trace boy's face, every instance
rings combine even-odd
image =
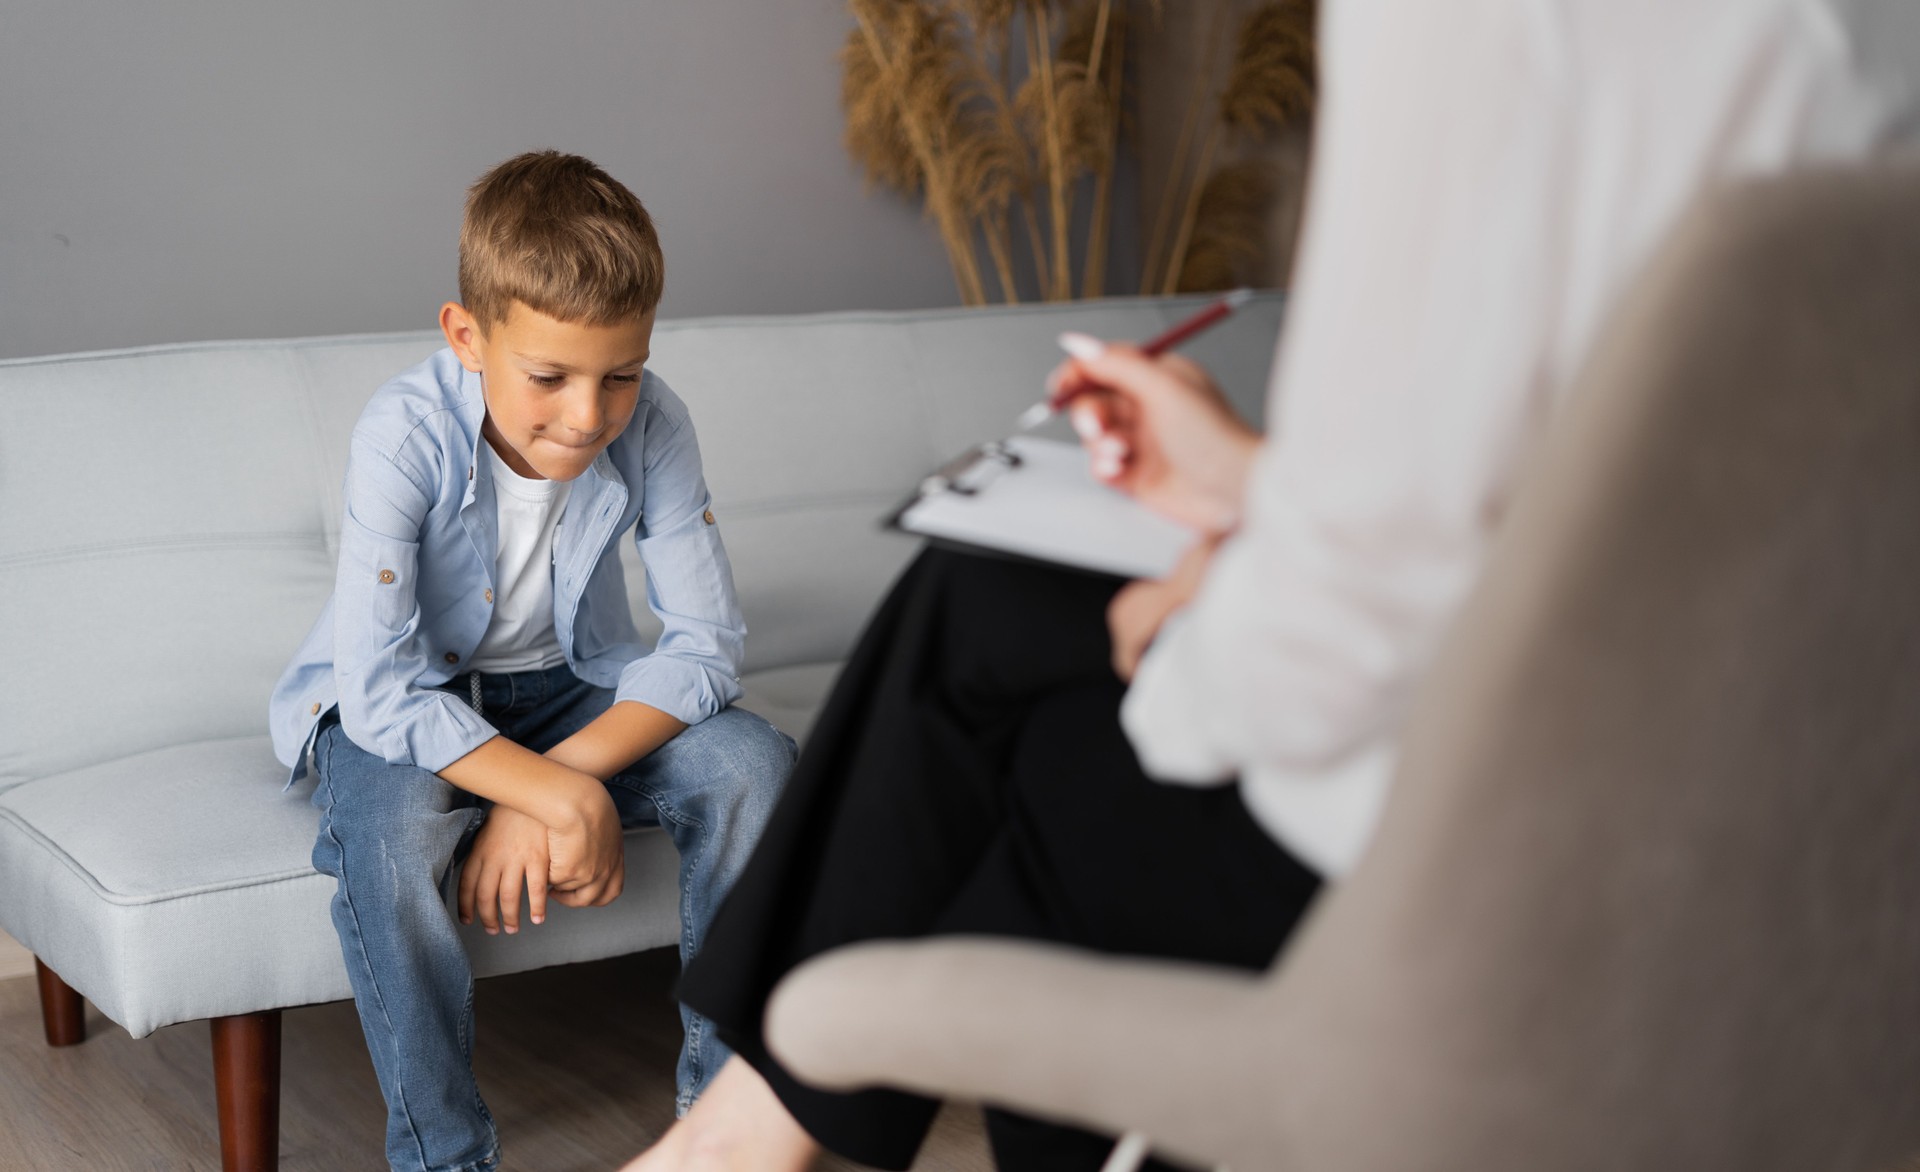
[[[483,334],[474,318],[458,303],[448,303],[441,312],[442,329],[465,368],[481,374],[487,410],[482,433],[505,462],[523,477],[569,481],[578,477],[628,425],[636,408],[642,367],[648,358],[654,311],[621,324],[604,326],[559,321],[515,301],[502,321]]]

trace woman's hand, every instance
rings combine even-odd
[[[494,805],[477,835],[460,879],[457,908],[461,923],[471,923],[476,912],[489,935],[498,934],[503,926],[508,934],[518,933],[520,923],[520,898],[523,885],[526,891],[532,923],[541,924],[546,916],[549,867],[548,828],[536,819],[505,806]]]
[[[1227,532],[1238,523],[1249,472],[1262,437],[1237,416],[1204,369],[1177,354],[1150,358],[1134,347],[1103,343],[1086,335],[1066,334],[1061,343],[1074,356],[1054,372],[1049,384],[1056,397],[1072,396],[1069,414],[1090,455],[1095,477],[1134,496],[1155,511],[1213,536]]]
[[[1124,681],[1130,682],[1144,653],[1168,618],[1196,595],[1219,545],[1219,538],[1205,538],[1191,546],[1170,576],[1164,579],[1135,581],[1122,588],[1109,603],[1108,616],[1114,671]]]

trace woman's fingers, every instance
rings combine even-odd
[[[1075,365],[1087,380],[1113,392],[1135,400],[1150,401],[1203,392],[1210,384],[1203,370],[1177,354],[1150,357],[1135,347],[1122,344],[1113,344],[1074,357]]]
[[[1230,410],[1223,394],[1204,368],[1182,354],[1170,353],[1150,356],[1134,346],[1123,343],[1106,343],[1085,334],[1067,333],[1060,335],[1060,344],[1072,356],[1048,377],[1047,386],[1054,399],[1071,398],[1092,389],[1103,389],[1132,399],[1161,401],[1180,398],[1197,398],[1221,409]]]
[[[1185,390],[1212,401],[1220,407],[1231,410],[1223,393],[1206,369],[1183,354],[1165,354],[1157,360],[1160,368]]]
[[[1123,681],[1130,681],[1148,644],[1159,626],[1158,583],[1144,580],[1131,582],[1114,596],[1109,605],[1108,622],[1111,639],[1111,662],[1116,675]]]
[[[1098,438],[1088,444],[1091,470],[1096,478],[1106,484],[1121,485],[1127,477],[1129,459],[1132,453],[1128,444],[1116,435],[1109,433]]]
[[[1171,354],[1151,356],[1128,344],[1103,343],[1086,335],[1067,334],[1060,340],[1071,356],[1049,379],[1056,404],[1065,403],[1096,480],[1130,494],[1158,513],[1207,533],[1224,532],[1236,525],[1260,437],[1240,419],[1206,371],[1186,357]]]
[[[1102,396],[1089,393],[1075,402],[1070,410],[1071,422],[1089,456],[1091,470],[1097,479],[1110,484],[1118,481],[1123,477],[1132,446],[1114,413],[1103,410],[1104,404],[1097,402]]]

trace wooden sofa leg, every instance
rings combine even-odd
[[[270,1011],[217,1018],[210,1021],[223,1166],[224,1172],[272,1172],[277,1168],[281,1050],[281,1011]]]
[[[61,1047],[79,1044],[85,1037],[84,998],[36,957],[35,964],[46,1039],[51,1047]]]

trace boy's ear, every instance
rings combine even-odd
[[[466,370],[477,373],[482,369],[478,347],[482,333],[475,318],[460,303],[451,301],[444,304],[440,312],[440,325],[449,345],[454,351]]]

